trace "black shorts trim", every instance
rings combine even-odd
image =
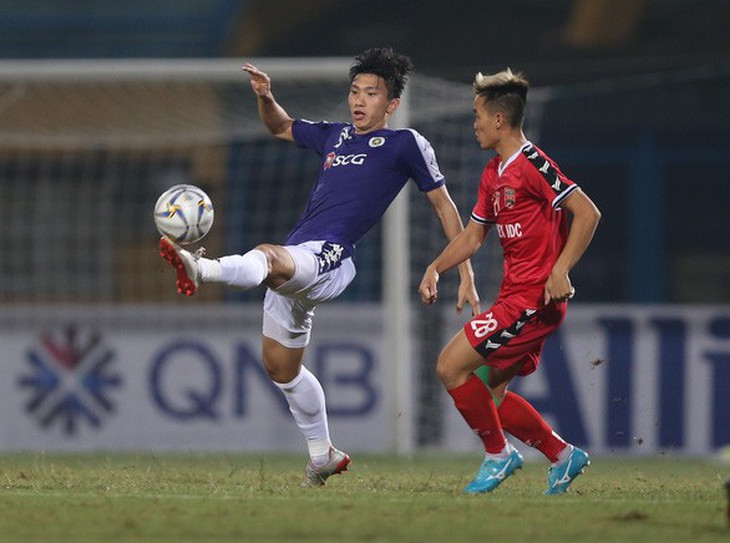
[[[509,341],[520,334],[526,324],[530,322],[537,314],[537,310],[533,309],[526,309],[514,323],[509,327],[498,330],[474,347],[479,354],[486,359],[498,349],[503,346],[509,343]]]

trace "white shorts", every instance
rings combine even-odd
[[[354,262],[348,257],[340,261],[338,266],[331,270],[320,273],[322,246],[327,242],[321,241],[315,241],[284,247],[291,255],[296,265],[294,276],[286,283],[276,289],[267,289],[264,300],[263,335],[276,341],[289,348],[305,347],[309,343],[314,309],[321,303],[339,296],[354,278],[356,274]]]

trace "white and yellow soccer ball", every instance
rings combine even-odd
[[[154,220],[157,230],[163,235],[182,245],[194,243],[203,238],[211,229],[214,219],[214,209],[211,201],[207,194],[197,186],[189,184],[180,184],[171,187],[158,198],[154,210]]]

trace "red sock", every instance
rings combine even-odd
[[[454,401],[455,405],[469,426],[482,441],[487,453],[496,454],[502,451],[506,445],[506,440],[504,436],[496,406],[488,389],[481,379],[472,374],[465,383],[448,391]]]
[[[559,454],[567,445],[552,429],[530,403],[517,394],[508,391],[502,401],[498,411],[502,426],[508,432],[528,445],[537,449],[541,452],[552,462],[556,462]]]

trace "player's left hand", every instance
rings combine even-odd
[[[567,273],[557,273],[553,271],[547,281],[544,290],[544,303],[547,304],[551,302],[564,302],[572,299],[575,293],[575,290],[571,283],[570,279]]]

